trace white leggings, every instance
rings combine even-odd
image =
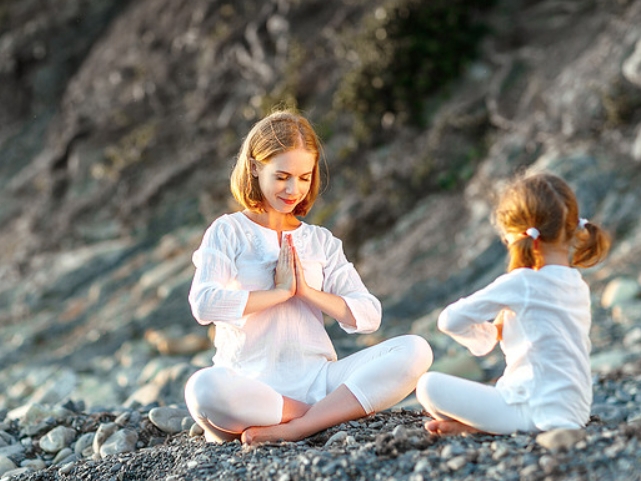
[[[498,390],[493,386],[483,384],[469,380],[438,372],[430,372],[421,376],[417,384],[416,391],[417,398],[426,411],[437,420],[455,420],[485,432],[496,434],[510,434],[518,431],[531,432],[538,431],[533,422],[529,406],[525,403],[513,404],[507,404]]]
[[[390,339],[339,360],[327,363],[315,382],[324,382],[327,395],[343,384],[351,391],[367,413],[371,413],[389,408],[406,397],[415,388],[417,379],[430,367],[433,358],[431,348],[424,338],[413,335],[406,335]],[[208,432],[214,431],[221,439],[221,430],[232,435],[241,433],[250,426],[267,426],[279,424],[282,418],[283,397],[271,387],[263,382],[248,378],[227,368],[214,366],[199,370],[190,377],[185,388],[185,397],[188,409],[196,422]]]

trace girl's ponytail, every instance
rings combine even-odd
[[[571,260],[573,266],[585,268],[594,266],[603,260],[609,251],[611,241],[608,233],[597,225],[590,222],[581,221],[574,235],[574,249]]]
[[[523,236],[508,245],[509,257],[508,272],[514,269],[526,267],[527,268],[536,268],[539,261],[534,248],[535,240],[529,236]]]

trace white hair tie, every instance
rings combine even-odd
[[[588,219],[582,218],[580,218],[578,224],[579,228],[584,229],[586,228],[586,226],[588,223],[589,222]]]
[[[529,227],[525,232],[525,234],[535,240],[539,238],[540,234],[539,230],[538,229],[534,227]]]

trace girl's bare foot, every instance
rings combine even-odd
[[[425,422],[425,427],[430,434],[445,436],[462,434],[465,433],[480,433],[481,431],[473,427],[454,420],[433,420]]]

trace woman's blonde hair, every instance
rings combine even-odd
[[[542,266],[542,259],[534,248],[536,240],[525,233],[527,229],[534,227],[540,232],[540,241],[552,243],[566,241],[571,244],[572,250],[570,265],[578,267],[590,267],[602,261],[608,253],[610,245],[610,237],[603,229],[591,222],[584,223],[580,222],[578,205],[576,197],[569,185],[558,176],[546,173],[517,177],[502,193],[494,213],[494,222],[503,235],[509,234],[516,235],[515,241],[509,244],[509,260],[508,271],[522,267],[537,268]]]
[[[315,161],[308,194],[294,209],[293,214],[303,216],[307,214],[317,198],[320,187],[320,174],[319,161],[321,154],[321,145],[318,137],[308,120],[293,111],[277,111],[257,122],[252,128],[245,139],[239,152],[231,177],[231,191],[235,199],[244,207],[255,212],[264,212],[263,197],[257,178],[252,175],[252,160],[263,165],[269,163],[274,156],[290,151],[301,148],[313,154]]]

